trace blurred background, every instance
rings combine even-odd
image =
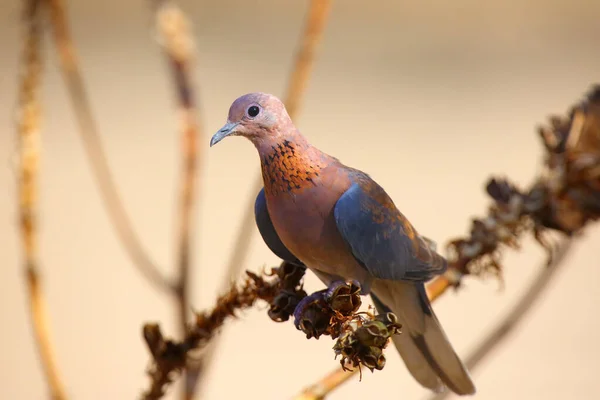
[[[534,129],[552,113],[565,113],[599,78],[600,2],[592,0],[428,1],[335,1],[303,108],[295,122],[316,146],[375,177],[419,230],[440,244],[469,230],[471,216],[483,215],[489,203],[482,186],[490,175],[507,176],[524,186],[540,171],[541,144]],[[72,399],[134,399],[148,385],[144,371],[150,358],[140,333],[143,322],[158,321],[169,336],[178,332],[172,299],[156,291],[139,275],[114,234],[87,161],[58,68],[53,45],[46,40],[44,66],[40,214],[41,265],[59,366]],[[152,13],[147,2],[69,0],[68,10],[84,76],[111,167],[128,210],[145,246],[172,277],[174,273],[180,135],[170,76],[162,52],[156,44]],[[241,94],[258,90],[282,96],[307,7],[308,1],[196,1],[178,1],[193,23],[199,58],[195,72],[205,133],[201,143],[200,207],[195,218],[193,308],[206,309],[213,304],[223,281],[226,262],[260,166],[254,149],[246,140],[228,140],[208,151],[209,136],[224,124],[230,103]],[[563,269],[531,316],[473,374],[478,390],[477,399],[599,399],[600,345],[598,341],[598,250],[600,227],[591,225],[577,243]],[[0,6],[0,169],[0,301],[1,338],[0,399],[41,399],[47,396],[30,329],[17,223],[14,111],[20,49],[20,1],[4,0]],[[262,306],[227,324],[203,393],[205,399],[287,399],[337,366],[329,337],[308,341],[290,323],[273,324]],[[505,252],[506,288],[500,292],[497,281],[469,279],[460,294],[449,292],[433,306],[460,356],[465,356],[507,311],[538,270],[546,255],[528,236],[520,253]],[[410,377],[396,352],[389,351],[385,369],[344,385],[330,399],[365,398],[422,398],[428,394]],[[254,230],[244,268],[255,270],[278,263]],[[308,290],[321,289],[321,283],[309,273],[306,283]]]

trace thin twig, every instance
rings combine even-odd
[[[572,246],[572,240],[566,240],[560,244],[556,254],[550,265],[543,265],[537,275],[523,294],[515,303],[511,310],[481,342],[474,351],[465,358],[465,364],[472,373],[481,361],[493,352],[519,325],[529,313],[541,298],[548,288],[553,279],[557,276],[557,272],[565,265],[564,261]],[[445,399],[452,393],[447,391],[428,397],[429,400],[440,400]]]
[[[234,285],[223,295],[218,298],[216,304],[211,311],[197,314],[195,322],[191,324],[185,338],[181,341],[176,342],[164,337],[158,324],[146,324],[143,329],[143,335],[153,358],[153,363],[148,372],[151,379],[150,388],[144,392],[142,398],[146,400],[155,400],[163,397],[168,386],[172,383],[178,373],[188,365],[187,354],[191,350],[205,346],[213,337],[226,320],[235,317],[235,311],[251,307],[260,299],[268,302],[272,301],[281,289],[281,279],[271,278],[248,272],[245,281],[240,285]],[[296,267],[284,264],[277,271],[285,271]],[[295,275],[296,279],[300,279],[303,273]]]
[[[300,394],[293,399],[298,400],[323,400],[329,393],[349,380],[353,377],[358,374],[358,369],[348,371],[341,368],[336,368],[336,369],[321,379],[316,383],[307,388]]]
[[[311,0],[310,7],[301,39],[296,55],[294,67],[289,78],[284,102],[289,115],[293,119],[297,118],[300,108],[303,103],[304,97],[324,31],[329,15],[331,7],[331,0]]]
[[[19,117],[17,129],[20,151],[20,175],[18,183],[19,187],[20,223],[24,255],[23,266],[27,282],[32,325],[40,359],[52,400],[61,400],[66,399],[65,387],[59,374],[55,355],[50,336],[49,319],[42,287],[37,257],[36,226],[38,187],[37,183],[40,153],[40,107],[39,100],[40,80],[42,65],[40,53],[42,29],[42,16],[43,8],[40,0],[26,0],[24,4],[24,34],[20,84],[18,97]]]
[[[92,112],[81,74],[71,36],[63,0],[45,0],[49,5],[55,44],[59,52],[63,75],[79,126],[79,130],[94,173],[97,180],[106,209],[125,248],[133,263],[147,280],[156,287],[168,293],[174,293],[175,287],[160,271],[159,266],[151,260],[135,232],[113,179]]]
[[[313,67],[316,59],[318,50],[329,15],[331,7],[331,0],[312,0],[306,18],[303,31],[296,52],[294,66],[288,79],[288,85],[284,99],[287,110],[291,118],[296,118],[304,98]],[[230,283],[235,278],[242,269],[251,243],[250,239],[254,231],[254,197],[260,190],[262,186],[262,176],[257,176],[252,184],[251,196],[248,203],[244,208],[245,212],[241,219],[240,225],[229,260],[227,264],[225,278],[223,284],[223,291]],[[219,339],[215,338],[206,349],[201,361],[205,367],[210,364]]]
[[[155,13],[155,23],[159,36],[159,40],[167,57],[175,86],[182,128],[182,144],[183,168],[181,180],[178,250],[178,258],[177,297],[179,321],[181,336],[185,336],[190,308],[190,249],[195,201],[195,194],[198,172],[198,146],[200,135],[193,81],[191,75],[195,58],[195,47],[187,18],[179,7],[170,0],[152,0]],[[199,368],[189,367],[186,371],[186,375],[184,387],[184,399],[192,399],[195,391]]]

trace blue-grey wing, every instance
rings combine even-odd
[[[265,243],[274,254],[285,261],[299,265],[303,264],[288,250],[279,237],[272,223],[267,207],[266,200],[263,187],[257,196],[255,203],[255,220],[260,233]]]
[[[444,272],[447,267],[447,261],[436,252],[433,246],[416,232],[410,223],[398,210],[391,199],[379,185],[365,175],[351,186],[338,200],[334,209],[334,217],[339,231],[350,247],[355,258],[377,279],[425,281]]]

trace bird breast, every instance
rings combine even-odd
[[[267,174],[264,178],[267,207],[274,227],[282,241],[291,252],[309,267],[324,272],[342,276],[346,275],[345,270],[350,274],[356,262],[339,232],[334,217],[334,208],[337,201],[350,185],[350,179],[342,169],[319,165],[301,168],[298,164],[288,163],[297,167],[292,169],[293,175],[285,172],[291,170],[284,164],[283,172],[279,169],[277,174]],[[277,184],[269,183],[272,178]],[[311,180],[301,179],[306,176]],[[269,167],[274,168],[272,163]]]

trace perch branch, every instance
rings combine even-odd
[[[168,0],[152,0],[159,39],[169,64],[173,79],[182,127],[182,148],[183,168],[181,180],[178,252],[177,303],[181,336],[185,335],[190,307],[190,249],[193,217],[198,170],[198,145],[201,134],[197,117],[197,109],[193,81],[191,76],[195,59],[195,47],[189,23],[181,9],[173,2]],[[192,399],[194,395],[199,369],[190,365],[186,372],[184,391],[184,399]]]
[[[50,324],[39,269],[36,238],[38,185],[37,186],[40,152],[40,111],[39,96],[42,65],[40,53],[42,30],[42,16],[43,8],[40,0],[28,0],[24,2],[24,34],[20,84],[18,98],[19,115],[17,129],[20,152],[19,196],[20,216],[20,228],[24,255],[23,266],[27,284],[32,325],[40,359],[52,400],[66,400],[65,388],[59,373],[50,335]]]
[[[239,287],[235,285],[224,295],[219,298],[216,305],[211,312],[197,314],[195,323],[190,326],[183,341],[177,342],[164,338],[158,324],[146,324],[143,329],[143,336],[156,363],[150,368],[149,373],[152,382],[149,390],[143,394],[143,398],[148,400],[161,398],[165,393],[166,386],[172,382],[175,374],[181,371],[186,365],[188,352],[196,348],[206,345],[216,332],[228,318],[235,317],[236,310],[252,307],[259,298],[270,302],[276,295],[279,283],[277,280],[267,280],[262,277],[249,272],[246,279]]]
[[[471,372],[478,366],[480,362],[502,343],[515,329],[524,319],[540,299],[559,270],[565,266],[564,260],[572,247],[572,240],[563,240],[558,249],[550,265],[543,267],[509,312],[486,337],[472,353],[465,358],[465,364]],[[451,392],[444,392],[429,397],[429,400],[441,400],[447,398]]]
[[[568,118],[552,117],[550,126],[539,130],[545,148],[544,173],[524,192],[505,180],[491,179],[485,187],[493,202],[484,218],[474,220],[469,236],[449,241],[449,268],[443,277],[429,286],[431,296],[439,296],[447,286],[459,287],[464,275],[503,277],[499,255],[507,248],[517,249],[524,233],[531,233],[548,254],[548,266],[556,258],[557,246],[548,241],[549,231],[557,231],[570,236],[581,231],[590,222],[600,218],[600,86],[596,86],[585,100],[573,108]],[[296,326],[306,334],[307,338],[328,335],[337,339],[334,348],[336,355],[341,355],[341,367],[365,367],[371,370],[384,368],[385,362],[383,351],[392,335],[398,332],[394,314],[376,315],[369,313],[357,313],[360,303],[359,289],[350,284],[328,289],[325,300],[316,299],[305,305],[301,314],[295,317]],[[180,343],[146,336],[146,341],[154,360],[149,372],[153,388],[160,387],[159,398],[165,386],[178,370],[185,368],[187,355],[190,349],[203,347],[225,320],[220,318],[218,325],[207,324],[207,316],[213,313],[199,314],[195,323],[190,326],[186,340]],[[277,271],[277,277],[267,285],[271,288],[270,296],[258,297],[270,303],[269,316],[279,322],[288,320],[299,301],[307,295],[302,289],[303,267],[285,263]],[[238,300],[235,285],[228,294],[234,297],[225,303],[229,315],[233,315],[236,309],[250,306],[254,304]],[[200,336],[201,340],[194,341],[191,346],[187,338]],[[570,135],[579,135],[578,141],[568,141]],[[146,325],[145,331],[150,328],[158,325]],[[264,279],[250,273],[257,280]],[[168,380],[157,380],[164,376]],[[223,306],[220,300],[218,308]]]
[[[70,32],[63,0],[45,0],[49,6],[55,45],[59,53],[63,75],[79,127],[80,134],[98,184],[107,211],[113,223],[118,235],[133,263],[147,280],[156,287],[168,293],[174,293],[176,288],[160,271],[159,267],[149,257],[134,230],[110,171],[109,165],[91,109]]]
[[[331,0],[312,0],[296,52],[294,65],[288,79],[288,85],[284,99],[288,113],[292,118],[296,118],[304,98],[317,53],[328,18],[331,7]],[[241,220],[241,224],[235,239],[233,249],[226,268],[225,282],[226,286],[235,278],[243,267],[245,258],[249,249],[251,241],[250,239],[254,230],[254,196],[250,195],[250,201],[244,209],[246,210]],[[215,350],[218,344],[218,339],[214,339],[210,344],[201,358],[200,362],[204,364],[204,368],[210,364]],[[251,193],[258,193],[262,185],[262,179],[258,175],[252,184]]]

